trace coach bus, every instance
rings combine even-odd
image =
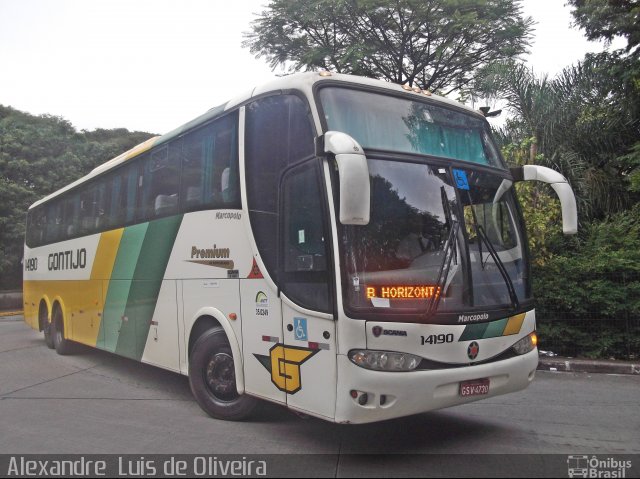
[[[532,381],[538,362],[536,328],[525,230],[512,184],[533,179],[550,183],[561,200],[564,233],[577,232],[575,197],[565,178],[551,169],[531,165],[509,170],[501,157],[482,113],[417,88],[327,72],[313,72],[282,77],[213,109],[168,134],[151,139],[94,169],[87,175],[29,207],[24,258],[24,318],[33,329],[43,331],[47,346],[67,355],[77,342],[187,375],[196,400],[205,412],[216,418],[235,420],[249,416],[259,399],[281,404],[297,412],[340,423],[364,423],[414,414],[521,390]]]

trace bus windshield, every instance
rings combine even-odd
[[[430,317],[438,313],[455,313],[476,309],[505,309],[513,312],[529,295],[527,264],[521,228],[522,224],[511,189],[504,190],[502,177],[468,169],[464,172],[469,190],[456,189],[454,179],[457,168],[370,158],[368,162],[371,186],[371,217],[368,226],[343,226],[340,244],[342,251],[344,292],[346,308],[367,316],[366,312],[416,314]]]
[[[422,154],[454,159],[500,168],[505,168],[491,140],[486,123],[481,119],[461,112],[427,103],[403,98],[364,91],[333,87],[327,87],[320,90],[320,99],[329,130],[341,131],[350,135],[366,149],[371,149]]]

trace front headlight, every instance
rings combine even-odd
[[[527,353],[534,349],[537,345],[537,336],[536,332],[533,332],[521,339],[516,343],[512,347],[515,353],[519,355],[522,355]]]
[[[349,352],[349,359],[355,364],[366,369],[381,371],[388,371],[392,372],[409,371],[416,369],[420,363],[422,358],[411,354],[405,353],[384,351],[362,350],[353,350]]]

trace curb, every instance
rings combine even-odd
[[[10,316],[23,315],[23,311],[21,310],[19,311],[8,311],[0,312],[0,317]]]
[[[592,373],[615,374],[640,375],[640,362],[617,361],[609,360],[595,360],[579,359],[556,357],[552,358],[546,357],[539,357],[538,370],[556,371],[563,372],[581,372]]]

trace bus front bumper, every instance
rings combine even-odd
[[[335,421],[339,423],[367,423],[400,417],[471,402],[525,389],[534,378],[538,362],[538,351],[535,347],[530,353],[496,362],[454,369],[412,371],[408,372],[384,372],[368,370],[355,365],[344,355],[338,355],[338,383]],[[461,397],[460,390],[461,381],[489,378],[489,392],[485,395]]]

